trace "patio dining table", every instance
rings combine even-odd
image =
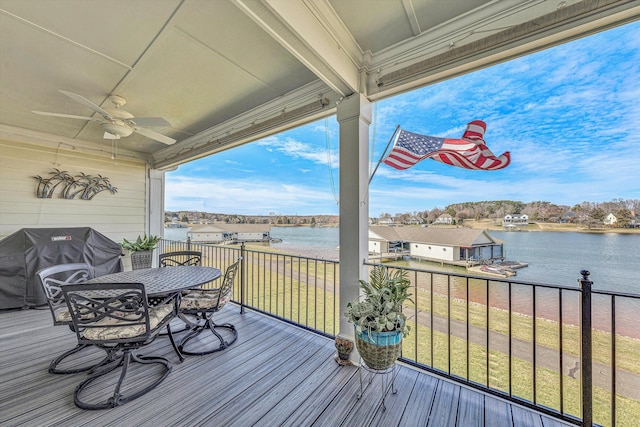
[[[192,289],[209,282],[215,280],[221,276],[221,270],[213,267],[197,266],[172,266],[172,267],[140,269],[109,274],[90,279],[85,283],[143,283],[148,297],[158,297],[175,293],[183,290]]]
[[[184,290],[196,288],[204,284],[217,279],[221,276],[221,270],[213,267],[197,266],[174,266],[170,267],[138,269],[136,270],[119,272],[96,277],[85,282],[89,284],[112,283],[143,283],[150,304],[154,305],[168,296],[174,295]],[[185,359],[174,341],[173,334],[169,328],[168,333],[172,344],[181,361]],[[178,312],[178,315],[185,323],[190,324],[191,322],[184,318]]]

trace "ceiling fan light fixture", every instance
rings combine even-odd
[[[122,137],[126,137],[132,134],[133,130],[122,122],[118,121],[114,121],[116,122],[102,123],[101,125],[106,132]]]

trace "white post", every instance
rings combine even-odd
[[[354,340],[353,326],[344,316],[347,303],[359,297],[359,279],[366,279],[368,269],[363,264],[368,254],[368,213],[369,209],[368,192],[368,166],[369,126],[371,122],[371,103],[361,94],[355,94],[339,103],[337,109],[337,119],[339,123],[340,135],[340,205],[339,209],[340,219],[339,243],[340,247],[340,291],[339,300],[340,320],[339,337]],[[355,350],[351,356],[352,361],[359,357]]]
[[[149,172],[148,209],[147,219],[148,229],[148,234],[163,237],[164,235],[164,202],[165,180],[165,171],[154,169],[150,169]],[[157,257],[155,253],[158,250],[154,250],[152,265],[157,267]]]

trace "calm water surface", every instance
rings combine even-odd
[[[596,234],[565,232],[504,232],[490,231],[491,236],[503,240],[507,259],[529,263],[528,267],[519,270],[515,280],[529,281],[575,287],[581,270],[589,270],[596,289],[640,294],[640,235],[606,234]],[[272,247],[299,255],[335,260],[339,259],[339,228],[290,227],[272,227],[271,237],[283,239],[281,243],[271,243]],[[187,227],[182,229],[165,229],[165,238],[177,240],[186,240]],[[438,269],[439,265],[431,263],[418,263],[414,265],[427,269]]]

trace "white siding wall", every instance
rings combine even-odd
[[[370,253],[388,253],[389,251],[389,242],[385,241],[369,240],[368,247],[369,254]]]
[[[453,248],[449,246],[444,246],[431,244],[411,243],[410,246],[410,255],[418,257],[449,261],[455,261],[459,260],[459,251],[457,248]]]
[[[189,232],[188,234],[191,238],[192,241],[199,242],[222,242],[224,239],[223,232]]]
[[[111,160],[108,154],[89,154],[67,148],[57,148],[0,139],[0,239],[24,227],[91,227],[119,243],[124,238],[133,239],[146,231],[146,216],[147,168],[144,162],[126,159]],[[99,175],[109,178],[112,185],[118,189],[116,194],[106,191],[97,194],[92,200],[64,199],[59,197],[61,188],[57,189],[51,199],[36,198],[37,179],[32,178],[37,175],[47,179],[54,168],[76,175],[82,173],[89,175]],[[111,148],[108,144],[105,153]]]

